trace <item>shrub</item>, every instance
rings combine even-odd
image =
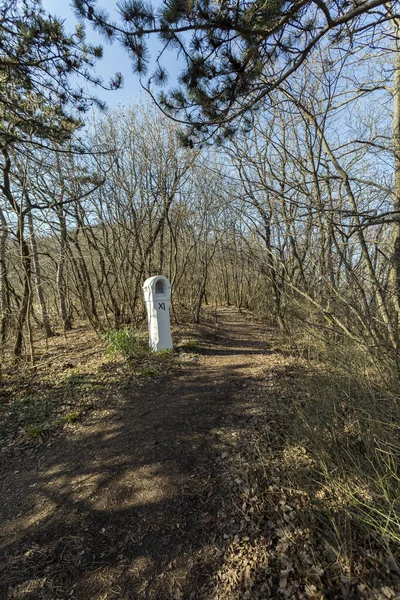
[[[111,356],[115,356],[120,353],[126,361],[133,361],[143,355],[148,353],[149,349],[145,340],[140,332],[133,330],[131,327],[127,326],[122,329],[117,330],[113,329],[106,332],[107,347],[106,352]]]
[[[72,424],[74,423],[80,418],[80,414],[77,412],[74,411],[67,413],[64,418],[64,421],[70,424]]]
[[[29,437],[36,439],[36,438],[40,438],[43,434],[46,428],[42,425],[38,425],[36,426],[32,426],[28,427],[26,431]]]

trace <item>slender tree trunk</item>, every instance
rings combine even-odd
[[[336,157],[314,115],[303,105],[288,92],[286,91],[286,95],[293,100],[303,113],[306,118],[312,122],[326,152],[342,182],[348,199],[355,216],[356,231],[361,253],[364,259],[367,272],[370,278],[371,284],[375,297],[380,315],[385,325],[392,349],[396,351],[398,347],[397,325],[394,325],[389,312],[382,284],[377,275],[374,269],[365,235],[363,230],[356,197],[353,191],[349,176]]]
[[[9,317],[9,300],[8,285],[6,259],[6,248],[9,231],[7,221],[2,210],[0,208],[0,341],[1,345],[4,345],[6,338],[8,315]]]
[[[28,244],[24,238],[22,217],[19,216],[18,233],[21,254],[21,258],[24,275],[23,282],[23,289],[22,300],[18,317],[17,326],[17,331],[16,340],[14,348],[14,355],[16,359],[20,358],[22,353],[23,332],[25,323],[26,322],[30,306],[31,298],[31,258]]]
[[[280,330],[284,331],[286,327],[281,307],[281,294],[277,279],[277,275],[272,246],[271,241],[271,228],[270,217],[263,209],[262,214],[264,220],[265,234],[265,243],[267,252],[267,256],[266,258],[268,267],[269,275],[272,285],[275,314]]]
[[[79,238],[80,231],[83,231],[87,242],[88,246],[93,248],[98,254],[101,257],[100,251],[99,250],[90,238],[88,233],[85,229],[81,218],[76,209],[75,214],[78,225],[74,234],[71,238],[73,244],[77,251],[79,258],[80,267],[82,275],[80,278],[82,283],[81,284],[80,297],[83,308],[93,326],[96,330],[99,321],[93,288],[90,276],[82,250]],[[89,303],[86,292],[89,294],[90,303]],[[107,277],[104,273],[105,280],[107,281]]]
[[[393,19],[396,40],[395,41],[396,56],[394,66],[393,99],[393,139],[395,163],[394,170],[393,211],[395,211],[395,220],[393,224],[393,270],[392,274],[393,288],[397,311],[399,319],[400,311],[400,26],[397,19]]]
[[[66,220],[63,209],[61,207],[58,211],[60,230],[60,245],[58,266],[57,273],[57,284],[59,299],[61,317],[63,324],[64,332],[71,330],[72,328],[71,320],[67,310],[64,276],[64,269],[67,256],[67,233]]]
[[[17,324],[16,339],[14,349],[14,355],[16,359],[21,358],[22,350],[24,326],[30,309],[31,298],[32,294],[31,285],[31,259],[28,245],[25,239],[24,233],[25,221],[25,214],[21,205],[18,204],[12,192],[10,179],[11,163],[8,147],[4,146],[1,151],[4,159],[3,169],[3,184],[1,187],[2,191],[17,217],[17,223],[16,236],[19,248],[23,274],[22,281],[22,286],[23,290],[17,320]],[[4,223],[2,220],[2,231],[4,228]]]
[[[51,328],[43,289],[41,270],[38,251],[36,238],[34,230],[33,217],[32,212],[28,211],[28,222],[32,253],[34,276],[36,286],[36,290],[40,306],[43,326],[44,331],[47,338],[54,336],[54,333]]]

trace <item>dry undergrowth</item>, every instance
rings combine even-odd
[[[226,493],[217,499],[219,525],[213,529],[213,544],[198,555],[199,571],[206,559],[213,556],[214,574],[203,589],[192,589],[189,596],[177,596],[177,572],[181,567],[183,580],[188,570],[187,563],[170,567],[173,592],[167,594],[168,573],[163,581],[165,597],[186,597],[213,600],[309,599],[316,600],[350,599],[373,600],[393,600],[400,597],[399,558],[400,527],[399,522],[400,489],[398,467],[400,454],[399,419],[399,397],[375,385],[370,377],[346,373],[340,366],[328,368],[323,362],[313,362],[281,350],[278,343],[274,351],[257,357],[242,394],[244,402],[252,396],[263,399],[262,414],[246,423],[242,430],[221,430],[221,459],[217,467]],[[76,427],[82,414],[95,407],[124,400],[124,393],[133,376],[149,375],[148,356],[135,366],[117,357],[106,357],[104,341],[85,329],[72,332],[67,341],[60,337],[53,341],[35,368],[9,372],[2,382],[8,398],[2,409],[9,434],[8,443],[42,443],[62,427]],[[177,339],[186,360],[197,347],[195,330],[181,327]],[[144,597],[163,597],[143,592]],[[112,577],[121,577],[116,569]],[[160,360],[171,360],[168,354]]]
[[[152,378],[176,368],[183,368],[197,350],[200,330],[188,325],[175,327],[174,336],[179,354],[147,352],[147,345],[141,332],[141,346],[139,354],[129,358],[119,351],[109,352],[107,337],[96,333],[86,325],[80,324],[66,335],[57,336],[46,340],[39,334],[35,344],[36,358],[33,365],[27,360],[14,365],[10,359],[4,361],[0,373],[0,449],[4,454],[16,447],[41,444],[68,427],[74,427],[89,411],[109,405],[111,398],[113,404],[124,400],[126,390],[133,379]]]
[[[393,600],[400,597],[400,482],[399,475],[400,441],[399,398],[375,386],[367,379],[344,373],[341,369],[331,369],[294,356],[268,356],[258,382],[265,395],[265,412],[251,431],[233,444],[225,474],[232,496],[231,522],[236,523],[211,595],[214,600],[275,598],[324,600],[333,599]]]

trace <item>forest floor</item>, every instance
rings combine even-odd
[[[303,523],[308,501],[305,493],[286,489],[278,473],[285,461],[304,469],[306,458],[299,449],[281,455],[278,467],[273,453],[269,464],[259,459],[261,442],[275,448],[281,444],[291,420],[299,373],[307,367],[302,360],[277,348],[274,331],[231,308],[218,309],[214,332],[198,330],[199,346],[195,354],[184,353],[166,373],[130,374],[127,367],[115,360],[102,361],[102,342],[75,332],[75,355],[71,358],[62,339],[42,357],[47,372],[64,370],[63,382],[39,379],[38,371],[20,374],[23,390],[16,390],[12,373],[2,381],[4,398],[20,394],[20,404],[28,414],[35,398],[44,400],[44,425],[25,427],[14,406],[3,416],[11,435],[4,435],[0,481],[0,597],[9,600],[102,600],[257,599],[400,598],[396,568],[381,567],[379,553],[371,550],[352,556],[351,572],[341,565],[336,578],[325,573],[325,566],[340,561],[319,527],[313,531]],[[58,417],[54,420],[54,405],[58,406]]]

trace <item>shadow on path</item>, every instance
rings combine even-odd
[[[2,522],[0,597],[10,599],[62,599],[206,598],[209,583],[218,565],[218,522],[224,518],[224,489],[219,474],[219,462],[224,459],[220,433],[240,430],[259,407],[256,395],[243,389],[259,354],[268,352],[259,329],[233,310],[225,309],[219,313],[221,333],[216,342],[205,345],[199,364],[187,371],[145,383],[134,382],[126,393],[126,401],[99,413],[95,413],[76,431],[39,452],[17,468],[12,464],[1,482]]]

